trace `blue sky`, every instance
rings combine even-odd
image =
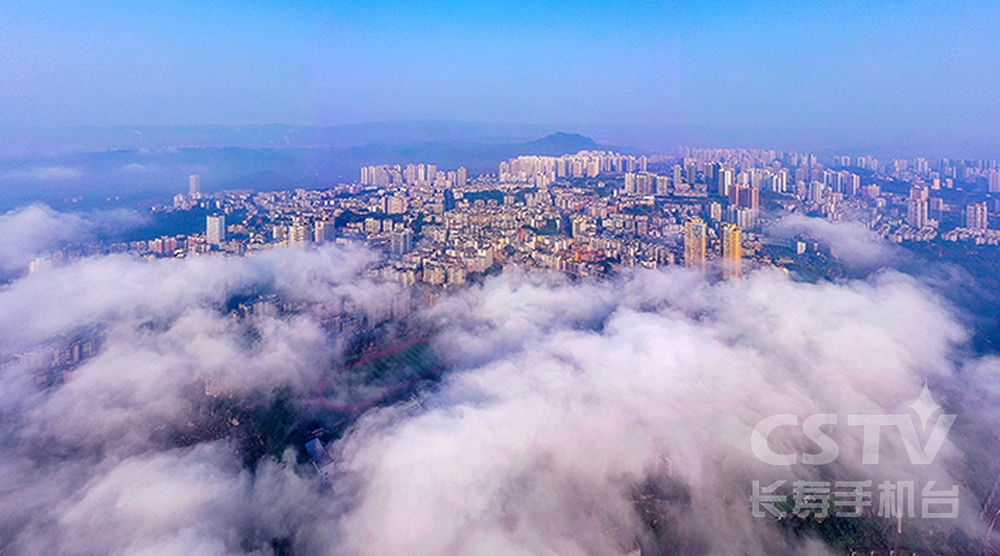
[[[173,1],[92,1],[4,0],[0,5],[0,127],[97,125],[290,123],[316,125],[426,119],[534,123],[661,124],[748,130],[837,141],[853,135],[887,141],[918,135],[947,142],[998,141],[1000,126],[1000,12],[994,2],[489,2]]]

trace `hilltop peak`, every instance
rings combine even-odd
[[[541,154],[559,155],[569,153],[575,153],[584,150],[594,150],[600,147],[592,138],[578,134],[562,132],[557,132],[526,144]]]

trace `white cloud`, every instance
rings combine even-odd
[[[340,524],[347,554],[568,554],[615,553],[610,529],[642,530],[627,499],[630,484],[640,484],[662,455],[670,458],[677,487],[691,497],[669,513],[680,542],[703,547],[707,553],[779,553],[805,550],[751,518],[747,504],[723,502],[746,499],[751,481],[817,477],[815,469],[801,466],[780,473],[754,459],[749,446],[750,431],[760,419],[773,414],[856,413],[904,413],[925,380],[950,376],[950,350],[966,336],[926,291],[905,276],[889,274],[869,284],[798,284],[775,272],[757,272],[744,281],[708,285],[692,281],[689,273],[638,272],[623,283],[578,286],[507,276],[439,304],[433,312],[450,320],[439,341],[452,360],[472,362],[469,368],[455,373],[429,402],[432,409],[414,420],[371,417],[343,444],[343,465],[366,481],[356,508]],[[875,469],[860,466],[860,438],[845,433],[842,420],[839,438],[843,453],[833,471],[845,480],[890,479],[901,473],[955,482],[947,471],[958,455],[953,446],[942,452],[935,468],[913,469],[900,443],[883,440],[883,462]]]
[[[36,204],[0,215],[0,251],[0,271],[20,269],[26,267],[31,258],[44,251],[50,249],[60,242],[85,239],[89,233],[91,226],[87,221],[78,216],[57,212],[44,205]]]
[[[8,180],[25,181],[61,181],[76,180],[82,178],[84,174],[82,169],[62,166],[54,166],[52,167],[38,167],[25,170],[13,170],[6,173],[3,177]]]
[[[821,218],[812,218],[797,214],[793,214],[784,218],[774,226],[773,233],[782,234],[806,234],[828,244],[834,256],[851,266],[866,268],[889,265],[894,259],[894,249],[860,223],[852,222],[833,223]]]
[[[69,383],[41,393],[29,374],[0,374],[0,444],[1,507],[0,544],[15,553],[204,554],[271,554],[273,540],[291,545],[297,554],[614,554],[630,542],[670,542],[692,553],[827,553],[819,542],[788,536],[767,520],[752,520],[746,502],[750,481],[816,477],[811,467],[777,470],[757,461],[750,451],[749,432],[761,418],[778,413],[905,413],[926,382],[953,388],[956,360],[967,333],[920,282],[889,271],[865,282],[805,284],[764,269],[739,280],[711,284],[684,270],[639,271],[608,282],[572,282],[555,275],[523,275],[514,271],[441,299],[409,324],[433,332],[435,349],[453,368],[438,387],[422,394],[423,412],[397,406],[369,412],[331,449],[336,469],[327,487],[291,453],[262,459],[251,473],[242,463],[245,426],[221,423],[217,434],[178,441],[212,414],[210,403],[229,403],[251,413],[285,391],[306,416],[318,380],[341,364],[340,347],[309,314],[236,320],[221,310],[234,292],[273,291],[286,300],[338,303],[348,297],[363,309],[385,304],[402,293],[398,286],[362,279],[372,253],[328,246],[311,250],[278,250],[244,258],[201,257],[148,261],[125,256],[93,257],[16,281],[0,293],[0,357],[99,324],[105,339],[99,354],[75,370]],[[883,438],[883,462],[875,468],[859,465],[861,437],[842,425],[835,433],[843,454],[827,471],[845,479],[933,478],[954,485],[963,453],[949,440],[932,466],[913,468],[900,441]],[[637,516],[635,490],[649,482],[672,496],[664,526],[655,534]],[[51,225],[52,215],[37,206],[19,222],[37,232]],[[988,360],[967,363],[968,372],[987,384],[998,366]],[[970,411],[960,414],[989,430],[1000,416]],[[813,450],[798,437],[774,436],[782,449]],[[228,396],[214,402],[203,394],[208,380]],[[963,526],[973,530],[978,509],[963,506]],[[983,388],[974,404],[995,405],[996,392]],[[672,477],[656,473],[664,456],[671,461]]]
[[[131,163],[122,166],[121,169],[123,172],[135,174],[140,174],[146,172],[149,168],[145,165],[138,163]]]

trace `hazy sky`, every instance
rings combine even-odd
[[[842,137],[853,134],[890,140],[920,135],[946,142],[997,141],[1000,119],[1000,13],[995,2],[578,2],[500,1],[466,2],[213,1],[5,0],[0,3],[0,126],[293,123],[330,125],[371,121],[436,119],[497,122],[675,124]]]

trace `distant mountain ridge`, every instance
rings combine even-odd
[[[158,150],[180,148],[236,147],[241,148],[344,148],[368,145],[400,145],[432,142],[465,143],[525,143],[556,132],[579,131],[578,126],[564,126],[549,124],[507,124],[436,121],[384,122],[330,126],[302,126],[281,124],[247,125],[77,127],[51,129],[29,128],[22,129],[0,128],[0,157],[52,156],[110,150]]]
[[[526,143],[526,147],[540,152],[529,154],[546,154],[556,156],[568,153],[574,153],[586,150],[598,150],[603,148],[590,138],[579,134],[561,132],[557,132],[542,138]]]
[[[880,158],[926,156],[995,158],[1000,143],[993,141],[953,140],[945,144],[936,138],[929,142],[917,136],[901,135],[889,142],[856,134],[836,139],[810,128],[790,129],[784,126],[749,127],[738,125],[691,125],[680,122],[656,123],[661,115],[649,114],[649,123],[507,123],[440,120],[391,121],[329,125],[262,124],[240,125],[143,125],[95,127],[37,128],[0,128],[0,158],[36,158],[112,150],[159,150],[183,148],[233,147],[250,149],[321,148],[348,148],[369,145],[408,145],[424,143],[477,143],[500,144],[529,143],[558,132],[592,137],[599,145],[624,145],[643,152],[675,153],[678,146],[721,148],[761,148],[813,152],[821,155],[850,154],[869,154]]]
[[[175,194],[186,191],[188,174],[200,174],[205,192],[233,189],[269,190],[300,188],[321,188],[358,181],[361,166],[385,164],[435,163],[444,170],[465,166],[472,175],[497,172],[500,161],[523,155],[551,155],[573,154],[583,150],[625,150],[608,145],[603,145],[584,135],[565,132],[556,132],[536,139],[514,142],[463,141],[431,141],[387,144],[373,143],[343,147],[292,146],[257,148],[224,146],[108,149],[57,155],[0,158],[0,210],[36,201],[62,206],[78,197],[100,205],[110,198],[119,197],[132,203],[147,202],[151,199],[167,200]]]

